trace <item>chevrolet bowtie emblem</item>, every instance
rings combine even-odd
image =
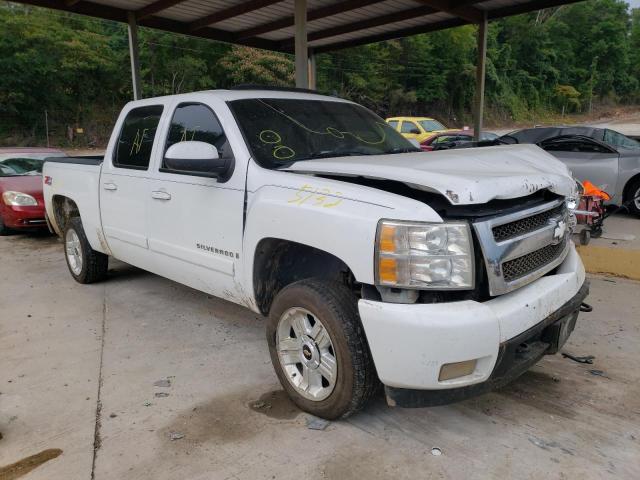
[[[557,244],[561,242],[565,235],[567,230],[567,223],[563,220],[559,220],[554,230],[553,235],[553,244]]]

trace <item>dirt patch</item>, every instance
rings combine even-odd
[[[269,417],[279,419],[293,419],[301,412],[298,408],[290,399],[284,390],[275,390],[277,391],[268,392],[264,394],[257,400],[248,403],[250,409],[256,412],[264,414]]]
[[[57,457],[63,453],[63,451],[59,449],[48,449],[36,454],[25,458],[13,464],[0,468],[0,480],[13,480],[21,477],[25,475],[41,465]]]
[[[268,392],[262,395],[256,400],[250,400],[252,392],[243,392],[217,397],[208,402],[200,404],[180,414],[167,426],[159,432],[165,438],[175,438],[177,433],[181,438],[175,442],[186,442],[198,444],[209,442],[220,443],[243,441],[253,437],[259,433],[262,427],[251,411],[257,412],[276,419],[294,419],[300,412],[282,390]]]
[[[533,408],[548,414],[563,417],[568,419],[572,419],[576,417],[575,405],[572,404],[569,393],[562,385],[557,383],[553,380],[553,376],[543,372],[531,370],[522,375],[519,379],[495,391],[496,394]]]

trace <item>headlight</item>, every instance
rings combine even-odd
[[[566,203],[568,209],[571,213],[579,207],[580,199],[584,192],[584,189],[581,183],[576,179],[574,179],[574,187],[570,195],[566,197],[565,203]]]
[[[2,196],[5,204],[11,206],[33,206],[37,205],[36,199],[32,196],[24,193],[12,191],[5,191]]]
[[[473,251],[469,224],[463,222],[419,223],[400,221],[381,220],[378,225],[376,245],[376,283],[381,286],[402,287],[420,289],[472,289],[474,285],[474,272]]]

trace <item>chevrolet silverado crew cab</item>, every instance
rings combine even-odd
[[[588,289],[582,264],[570,239],[576,188],[568,168],[535,145],[519,145],[423,153],[371,111],[349,101],[293,89],[239,89],[202,92],[136,101],[124,106],[103,158],[64,158],[47,160],[44,169],[44,194],[49,223],[62,238],[69,271],[77,282],[88,283],[106,279],[109,256],[268,316],[266,335],[272,362],[282,386],[301,409],[331,420],[355,412],[383,385],[388,404],[409,407],[445,404],[477,394],[515,379],[546,354],[556,353],[571,333]]]

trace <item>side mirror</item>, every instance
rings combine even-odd
[[[419,129],[415,128],[413,129],[411,129],[410,132],[412,134],[419,134],[421,133]]]
[[[197,141],[184,141],[172,145],[167,151],[164,159],[165,171],[170,171],[174,173],[214,178],[218,178],[219,181],[226,181],[232,172],[233,168],[233,158],[224,159],[220,158],[218,151],[215,146],[205,142]]]

